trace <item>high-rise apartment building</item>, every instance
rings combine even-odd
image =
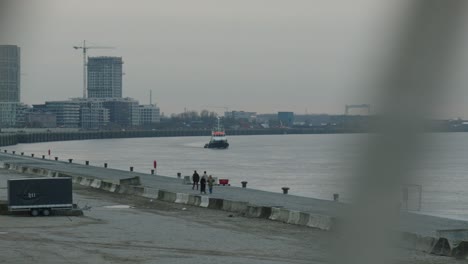
[[[88,79],[87,86],[88,98],[122,98],[122,66],[123,62],[121,57],[88,57],[87,69],[88,73],[87,72]]]
[[[20,48],[15,45],[0,45],[0,102],[6,102],[10,103],[15,102],[20,103]]]

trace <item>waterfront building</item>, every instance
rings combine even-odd
[[[131,98],[106,98],[102,103],[103,107],[109,110],[109,123],[113,126],[119,128],[127,128],[140,125],[139,106],[138,101]]]
[[[79,102],[80,106],[80,123],[82,129],[100,129],[104,128],[108,126],[110,117],[110,113],[109,109],[105,108],[103,105],[103,100],[95,98],[82,99],[82,98],[73,99],[73,100]]]
[[[277,116],[278,120],[282,126],[290,127],[291,126],[294,124],[294,112],[278,112]]]
[[[26,127],[35,128],[53,128],[57,127],[56,116],[56,114],[49,112],[26,112],[24,116],[24,122]]]
[[[14,102],[19,103],[20,101],[20,48],[15,45],[0,45],[0,102],[7,102],[11,103]],[[2,117],[6,115],[6,113],[2,113]],[[4,105],[5,109],[11,106],[5,106]]]
[[[121,57],[89,57],[87,65],[87,78],[88,76],[87,86],[88,98],[122,98],[122,66],[123,62]]]
[[[12,102],[0,102],[0,127],[4,128],[13,127],[16,125],[16,119],[17,115],[18,103]]]
[[[227,118],[232,118],[236,120],[247,120],[250,122],[254,121],[256,119],[257,113],[255,112],[237,111],[228,111],[224,113],[224,117]]]
[[[38,105],[34,105],[34,108],[39,109],[45,109],[46,112],[52,113],[56,115],[56,122],[58,127],[72,128],[76,128],[80,127],[80,105],[79,101],[73,101],[51,101],[45,102],[45,106]]]
[[[144,126],[159,123],[160,121],[160,108],[155,105],[152,104],[148,105],[140,105],[139,107],[139,111],[140,125]]]

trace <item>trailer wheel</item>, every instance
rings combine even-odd
[[[50,216],[51,212],[50,209],[43,209],[42,211],[42,215],[45,216]]]
[[[31,209],[31,213],[30,211],[31,216],[35,217],[39,215],[39,210],[37,209]]]

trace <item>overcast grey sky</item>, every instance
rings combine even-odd
[[[277,0],[234,0],[230,1],[210,0],[131,0],[45,0],[37,1],[15,0],[0,0],[14,4],[1,6],[6,27],[0,40],[1,44],[18,44],[22,49],[22,101],[29,104],[40,103],[46,100],[57,100],[82,96],[82,53],[71,48],[86,39],[90,44],[117,47],[113,50],[90,50],[89,56],[122,56],[124,61],[124,96],[136,98],[141,103],[149,103],[149,90],[153,89],[153,98],[165,113],[183,112],[184,108],[198,110],[205,108],[220,112],[224,110],[208,106],[227,106],[233,109],[264,113],[287,110],[302,113],[343,113],[345,104],[372,103],[374,95],[365,76],[372,76],[375,64],[383,55],[398,24],[400,7],[390,1],[361,0],[357,1]],[[465,103],[468,95],[463,81],[453,83],[457,96],[441,99],[442,115],[453,117],[460,116],[468,117],[468,107]],[[466,74],[461,70],[457,75],[464,80]],[[451,106],[444,108],[449,101]]]

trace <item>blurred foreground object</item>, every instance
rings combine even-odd
[[[450,69],[450,62],[456,55],[455,48],[462,24],[462,19],[466,9],[467,1],[446,1],[416,0],[405,3],[408,7],[404,23],[392,48],[393,52],[389,63],[382,67],[381,76],[375,86],[380,90],[380,102],[381,110],[377,126],[373,129],[376,133],[370,136],[369,143],[366,147],[354,179],[357,183],[353,193],[353,204],[345,213],[342,226],[338,230],[340,236],[332,253],[335,263],[361,264],[392,263],[395,258],[395,245],[392,240],[396,232],[400,207],[401,185],[405,184],[410,177],[410,168],[417,160],[420,143],[420,136],[423,132],[423,119],[429,117],[432,104],[444,87],[444,81]]]

